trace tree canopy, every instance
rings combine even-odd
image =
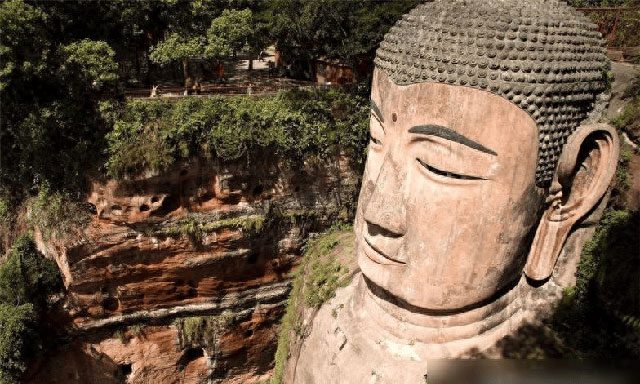
[[[225,9],[220,16],[212,20],[211,24],[207,32],[208,43],[205,51],[208,56],[216,57],[223,56],[232,56],[243,49],[248,48],[254,36],[253,16],[250,9],[238,10]]]
[[[166,64],[173,61],[197,58],[202,57],[204,52],[205,42],[202,36],[188,37],[174,32],[170,34],[163,40],[153,47],[150,56],[151,60],[160,64]]]
[[[55,23],[57,19],[46,14],[43,10],[19,0],[11,0],[0,4],[0,23],[2,30],[0,48],[2,67],[0,81],[2,96],[0,103],[2,114],[0,121],[0,187],[5,193],[18,199],[46,180],[56,188],[74,188],[83,182],[80,174],[98,153],[102,127],[99,104],[115,86],[117,71],[114,52],[106,42],[87,39],[74,39],[59,33],[62,27]]]
[[[276,0],[269,2],[272,8],[272,18],[271,31],[277,47],[284,59],[292,67],[293,75],[310,77],[312,71],[311,64],[314,59],[321,58],[337,59],[350,64],[356,64],[360,59],[372,63],[376,47],[384,35],[400,16],[422,1],[420,0],[355,0],[351,1],[329,0],[308,1],[304,0]]]

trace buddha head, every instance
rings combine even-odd
[[[549,279],[568,235],[602,199],[615,171],[619,146],[614,129],[596,121],[606,104],[608,63],[597,27],[566,4],[553,0],[445,0],[423,3],[402,18],[387,34],[377,50],[371,95],[370,142],[355,223],[358,263],[368,283],[382,289],[397,302],[422,309],[448,312],[473,307],[490,300],[525,275],[530,281],[542,284]]]

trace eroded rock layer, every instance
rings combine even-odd
[[[47,239],[37,235],[40,249],[59,264],[67,290],[63,313],[69,320],[68,327],[71,343],[54,352],[55,357],[35,370],[30,382],[40,382],[45,376],[49,382],[75,381],[144,383],[257,382],[267,377],[271,369],[276,338],[275,328],[281,316],[289,289],[289,273],[297,261],[303,241],[308,233],[322,230],[339,218],[348,219],[357,189],[356,174],[346,160],[338,158],[320,163],[306,162],[298,168],[272,159],[259,164],[224,165],[209,161],[195,161],[162,174],[122,181],[106,180],[94,182],[87,200],[92,213],[91,223],[77,234]]]

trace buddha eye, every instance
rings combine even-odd
[[[383,139],[385,135],[385,132],[381,122],[376,115],[372,113],[370,121],[370,130],[369,134],[371,146],[375,149],[381,149],[383,144]]]
[[[444,170],[439,169],[430,165],[419,158],[415,158],[421,166],[428,171],[436,175],[453,179],[462,180],[487,180],[484,178],[475,176],[459,174]]]

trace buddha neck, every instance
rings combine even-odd
[[[475,338],[481,338],[489,334],[506,334],[514,328],[519,326],[531,313],[528,303],[535,288],[531,287],[524,277],[513,283],[489,299],[475,306],[461,309],[456,311],[431,311],[418,308],[394,300],[388,293],[368,280],[360,274],[353,300],[353,307],[355,312],[365,313],[383,330],[397,338],[412,342],[419,342],[427,344],[438,344],[453,343],[464,340],[469,341]]]

